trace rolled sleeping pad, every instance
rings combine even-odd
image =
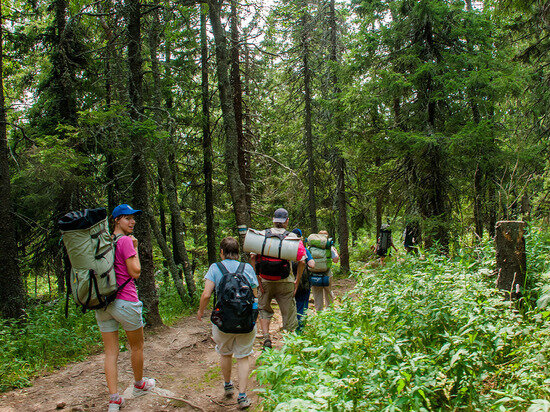
[[[298,250],[301,239],[296,237],[290,237],[288,236],[282,240],[275,236],[266,238],[260,231],[249,228],[246,234],[243,247],[244,252],[260,254],[265,256],[292,261],[297,261]]]
[[[311,234],[306,240],[307,244],[310,246],[316,247],[322,249],[327,249],[331,247],[334,243],[333,239],[325,235],[315,234]]]

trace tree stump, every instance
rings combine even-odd
[[[496,232],[495,239],[496,245],[497,287],[504,291],[506,299],[517,299],[521,297],[525,281],[526,269],[526,257],[524,231],[526,223],[522,221],[498,221],[495,226]]]

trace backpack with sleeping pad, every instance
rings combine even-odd
[[[217,300],[211,315],[211,320],[222,332],[229,333],[250,333],[254,328],[258,314],[258,309],[254,307],[254,303],[255,297],[250,283],[244,274],[245,262],[240,262],[237,270],[233,273],[229,272],[221,262],[216,263],[223,276],[216,289]]]
[[[332,255],[331,248],[333,244],[333,239],[328,237],[328,235],[320,234],[311,234],[307,239],[308,248],[315,263],[315,267],[309,270],[312,272],[320,274],[328,272],[332,266]]]
[[[273,233],[272,229],[267,229],[264,236],[265,236],[261,251],[256,260],[256,271],[263,279],[276,281],[287,278],[290,274],[291,266],[289,260],[280,259],[281,253],[282,241],[291,233],[285,230],[282,234]],[[265,248],[267,239],[275,237],[279,239],[278,258],[270,257],[263,255]]]
[[[102,208],[79,211],[69,212],[58,221],[58,226],[61,231],[63,240],[71,265],[71,271],[66,277],[67,288],[66,307],[66,317],[68,313],[68,300],[71,293],[76,304],[80,306],[82,311],[104,308],[116,299],[117,294],[131,279],[118,287],[114,267],[116,243],[121,236],[112,239],[109,233],[106,210]]]

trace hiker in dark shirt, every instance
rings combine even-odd
[[[390,225],[388,224],[383,224],[380,229],[380,234],[377,241],[375,252],[380,258],[380,264],[384,266],[384,260],[390,250],[391,246],[397,253],[397,249],[393,242]]]
[[[413,254],[418,255],[418,245],[420,241],[420,231],[418,223],[412,222],[407,224],[403,233],[403,244],[407,254]]]

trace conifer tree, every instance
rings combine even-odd
[[[18,251],[16,239],[11,197],[11,186],[9,166],[9,153],[7,136],[6,117],[3,77],[3,41],[4,35],[2,10],[0,6],[0,266],[2,270],[0,274],[0,313],[7,318],[18,318],[23,315],[26,304],[26,295],[18,264]]]

